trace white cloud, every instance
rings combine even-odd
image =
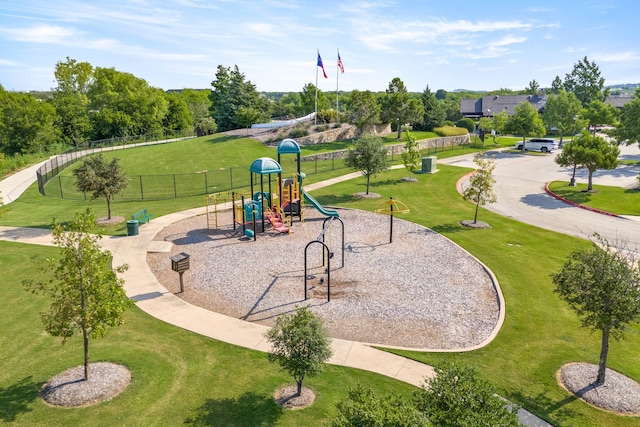
[[[619,63],[638,62],[640,59],[640,57],[637,52],[628,51],[624,52],[601,54],[594,54],[594,61],[601,62],[612,62]]]
[[[59,43],[63,41],[72,39],[78,36],[78,33],[72,28],[42,24],[27,28],[5,30],[10,34],[10,36],[13,40],[23,42],[48,44]]]

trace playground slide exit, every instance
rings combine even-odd
[[[310,195],[303,189],[303,192],[305,200],[309,202],[316,209],[322,214],[326,216],[333,217],[339,217],[339,213],[336,210],[323,207],[317,200]]]

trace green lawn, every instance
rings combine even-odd
[[[5,279],[2,284],[6,303],[0,310],[5,333],[0,338],[4,368],[0,379],[0,415],[5,422],[15,413],[22,425],[42,425],[52,418],[62,417],[60,424],[132,425],[318,425],[323,417],[332,412],[334,403],[345,395],[346,385],[364,380],[378,391],[397,390],[408,392],[407,386],[372,374],[332,367],[325,375],[309,382],[319,393],[319,399],[313,408],[292,412],[278,410],[269,399],[274,388],[289,379],[267,363],[264,355],[203,338],[150,318],[136,309],[128,314],[128,324],[103,341],[95,341],[94,360],[111,360],[123,362],[134,372],[134,382],[120,398],[91,408],[64,411],[43,405],[37,397],[37,388],[49,377],[82,361],[77,341],[61,347],[56,340],[43,334],[37,314],[45,302],[21,290],[21,279],[39,273],[30,257],[35,254],[50,256],[54,250],[3,242],[0,247],[0,263]],[[523,224],[481,209],[479,219],[490,224],[492,229],[472,230],[459,226],[459,220],[473,218],[474,206],[462,199],[455,189],[455,183],[467,170],[439,164],[439,174],[417,175],[418,183],[401,182],[401,178],[409,174],[403,169],[385,172],[372,179],[371,190],[382,195],[381,200],[357,199],[352,195],[365,189],[365,178],[360,178],[317,190],[313,194],[321,203],[373,210],[390,196],[407,204],[411,210],[406,219],[419,223],[443,234],[474,254],[496,274],[506,299],[506,321],[498,336],[488,347],[469,353],[434,353],[398,352],[426,363],[451,360],[476,366],[484,377],[498,386],[501,394],[559,426],[637,426],[638,419],[607,414],[582,403],[565,392],[556,382],[555,375],[562,364],[572,361],[598,362],[599,336],[582,329],[576,316],[554,293],[549,275],[560,268],[569,252],[586,242]],[[1,224],[47,226],[52,216],[68,219],[77,211],[92,205],[99,215],[104,201],[78,202],[41,197],[33,187],[17,201],[0,210]],[[634,326],[625,341],[610,343],[609,366],[640,382],[640,327]],[[205,204],[203,196],[154,202],[117,202],[113,210],[127,216],[144,206],[157,215]],[[253,421],[216,421],[228,411],[253,413]],[[225,144],[226,156],[241,164],[244,154]],[[138,156],[137,149],[118,152],[125,162],[125,156]],[[139,166],[153,171],[153,165],[137,160]]]
[[[587,192],[587,184],[578,183],[576,186],[569,186],[569,182],[563,181],[554,181],[549,184],[549,189],[559,196],[576,203],[590,207],[621,215],[629,215],[640,216],[640,191],[637,189],[627,189],[619,187],[615,187],[598,185],[593,185],[594,192]]]
[[[90,342],[91,361],[109,360],[127,366],[132,374],[132,382],[123,393],[110,401],[86,408],[62,409],[46,405],[38,396],[39,389],[51,377],[71,367],[83,364],[82,338],[72,338],[62,347],[60,340],[45,334],[38,313],[47,307],[47,298],[30,294],[22,286],[23,279],[41,274],[39,265],[32,257],[44,258],[57,256],[57,249],[0,241],[0,267],[4,275],[0,287],[2,291],[0,349],[2,368],[0,372],[0,423],[18,426],[178,426],[285,426],[320,425],[324,418],[334,413],[335,403],[346,398],[348,386],[363,383],[383,392],[409,394],[415,389],[407,384],[361,370],[329,366],[320,377],[306,379],[304,384],[315,389],[317,396],[314,405],[304,410],[295,411],[283,410],[274,403],[273,393],[280,385],[293,383],[293,379],[267,360],[266,354],[230,345],[195,334],[154,319],[136,308],[126,313],[126,325],[113,329],[108,337]]]

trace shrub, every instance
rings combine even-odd
[[[456,124],[457,127],[459,127],[467,129],[469,133],[473,132],[475,129],[475,124],[473,120],[469,118],[464,118],[459,120]]]
[[[453,121],[447,120],[445,122],[444,120],[443,126],[447,126],[454,127],[454,125],[455,125]]]
[[[324,124],[322,125],[316,126],[315,129],[316,132],[323,132],[328,130],[329,129],[329,125],[328,124]]]
[[[444,126],[442,127],[434,128],[433,132],[442,137],[451,136],[458,136],[468,134],[468,132],[466,128],[457,127],[449,126]]]
[[[291,129],[288,134],[287,137],[293,139],[303,137],[308,135],[309,133],[308,129],[304,126],[298,125]]]

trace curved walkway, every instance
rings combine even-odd
[[[148,251],[161,251],[153,241],[154,236],[162,229],[174,222],[196,215],[205,214],[205,208],[197,208],[160,217],[141,227],[138,236],[120,237],[104,237],[101,242],[102,246],[112,252],[114,265],[128,264],[129,268],[122,276],[126,283],[127,295],[136,300],[139,307],[156,318],[194,332],[233,344],[261,351],[268,351],[270,347],[263,336],[268,327],[228,317],[188,304],[169,292],[159,284],[147,264],[146,255]],[[379,350],[357,342],[333,339],[332,343],[334,354],[328,363],[376,372],[417,386],[421,385],[425,378],[433,376],[434,372],[430,366]],[[13,227],[0,227],[0,239],[26,243],[52,245],[51,237],[48,230]],[[14,200],[20,195],[16,183],[20,184],[26,191],[28,181],[35,182],[35,173],[28,168],[0,182],[0,195],[12,194]],[[518,414],[522,424],[533,427],[542,427],[550,425],[522,408]],[[311,185],[305,186],[308,191],[338,182],[359,177],[361,173],[354,173]],[[464,165],[472,156],[467,159],[447,160],[441,163]]]

